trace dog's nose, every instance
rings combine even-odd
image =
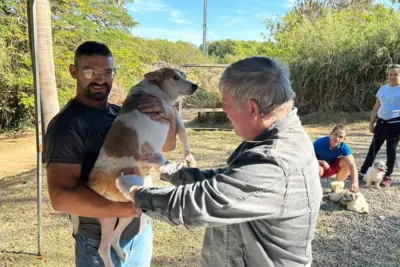
[[[198,88],[198,85],[196,84],[192,84],[192,90],[193,94]]]

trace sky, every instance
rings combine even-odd
[[[190,42],[198,45],[202,44],[203,32],[203,0],[135,0],[135,3],[129,3],[125,5],[129,13],[139,25],[132,30],[132,34],[138,37],[167,39],[171,41],[176,41],[180,40]],[[296,0],[207,0],[207,40],[212,41],[224,39],[263,41],[262,33],[267,34],[265,23],[266,18],[272,19],[282,17],[293,5]],[[377,2],[389,2],[389,0],[377,0]]]

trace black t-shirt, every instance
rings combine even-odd
[[[114,120],[120,111],[120,107],[112,104],[109,104],[107,109],[94,108],[86,105],[75,99],[73,99],[52,119],[48,126],[44,141],[44,160],[46,164],[53,163],[81,164],[80,183],[86,186],[90,172],[93,167],[106,136]],[[101,236],[101,229],[98,219],[94,218],[80,217],[79,233],[88,238],[100,240]],[[138,232],[140,224],[140,219],[134,219],[125,229],[120,239],[133,238]]]

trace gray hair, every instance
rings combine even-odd
[[[396,69],[400,69],[400,64],[392,64],[388,66],[387,72],[389,73],[391,70]]]
[[[243,59],[232,64],[224,71],[219,82],[219,90],[223,93],[229,93],[236,108],[240,108],[241,104],[250,100],[254,101],[258,104],[260,112],[268,115],[277,112],[277,108],[284,106],[290,102],[290,110],[293,105],[293,100],[296,95],[291,86],[290,78],[289,72],[285,66],[281,65],[267,57],[256,56],[254,57]]]

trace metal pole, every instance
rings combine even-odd
[[[178,108],[178,112],[181,117],[182,115],[182,97],[179,97]],[[185,72],[186,70],[184,67],[183,71]]]
[[[206,52],[207,52],[206,46],[207,28],[207,0],[202,0],[204,1],[203,16],[203,47],[203,56],[206,56]]]
[[[28,0],[28,16],[29,36],[31,49],[32,67],[34,81],[35,101],[36,129],[37,157],[37,241],[38,255],[41,256],[42,238],[42,150],[42,122],[40,89],[39,78],[38,46],[37,33],[36,4],[36,0]]]

